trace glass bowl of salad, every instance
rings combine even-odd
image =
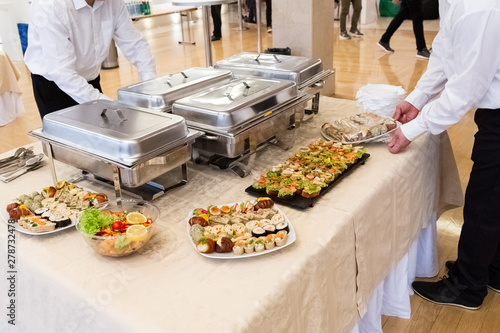
[[[116,257],[120,257],[128,255],[136,251],[146,244],[152,236],[155,225],[155,221],[160,217],[160,210],[153,204],[145,201],[131,200],[122,200],[120,207],[116,202],[110,201],[100,204],[95,207],[85,209],[79,217],[76,226],[77,229],[91,248],[101,255]]]

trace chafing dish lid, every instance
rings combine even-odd
[[[43,119],[42,133],[45,138],[74,147],[83,151],[126,165],[132,165],[146,155],[150,156],[153,151],[164,151],[187,136],[189,134],[184,118],[174,115],[133,109],[113,101],[98,100],[78,105],[48,114]]]
[[[215,84],[220,83],[228,82],[232,79],[232,74],[229,70],[209,68],[191,68],[186,70],[127,86],[118,90],[118,101],[124,104],[158,110],[164,110],[169,109],[174,101],[186,96],[206,89]]]
[[[247,77],[233,80],[227,84],[217,86],[203,92],[180,99],[173,104],[172,112],[185,118],[190,126],[201,129],[208,129],[222,131],[230,130],[259,118],[269,111],[275,109],[281,105],[290,101],[298,96],[297,86],[294,82],[286,80],[268,79],[256,77]]]
[[[260,54],[247,52],[243,52],[217,62],[215,66],[217,68],[232,70],[235,75],[252,75],[272,78],[292,80],[299,85],[303,82],[316,75],[322,71],[322,63],[320,59],[313,59],[305,57],[270,54]]]

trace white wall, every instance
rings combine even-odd
[[[29,9],[31,0],[0,0],[0,40],[3,49],[13,61],[22,61],[23,59],[22,51],[17,27],[17,23],[28,23]]]

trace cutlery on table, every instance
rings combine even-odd
[[[36,170],[40,168],[44,165],[41,161],[38,161],[38,162],[28,167],[26,167],[17,171],[9,176],[4,176],[0,177],[0,179],[1,181],[6,183],[11,181],[30,171],[32,171]]]
[[[17,163],[6,166],[0,168],[0,175],[3,176],[7,176],[12,173],[16,171],[20,168],[27,167],[34,165],[34,164],[39,162],[43,159],[44,155],[45,154],[37,154],[39,155],[30,156],[32,155],[27,155],[27,159],[19,160]]]

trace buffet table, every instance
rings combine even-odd
[[[253,182],[250,177],[241,178],[227,170],[220,170],[204,165],[188,164],[189,181],[186,185],[171,191],[155,201],[162,211],[155,234],[148,244],[131,256],[113,259],[95,254],[74,228],[47,236],[29,236],[17,233],[17,306],[16,329],[20,332],[194,332],[349,332],[366,314],[371,297],[380,284],[408,252],[422,230],[434,222],[439,208],[460,205],[462,201],[460,184],[447,133],[440,136],[423,135],[414,141],[406,153],[391,155],[383,143],[366,144],[370,159],[341,181],[312,207],[302,211],[279,206],[291,221],[297,235],[296,242],[281,250],[258,257],[223,260],[204,258],[189,243],[186,225],[188,215],[194,208],[254,199],[243,190]],[[302,146],[321,136],[319,129],[325,121],[357,112],[356,102],[322,97],[319,114],[301,125],[294,147],[288,152],[271,145],[258,152],[254,170],[263,171],[278,163]],[[2,186],[0,201],[3,205],[18,195],[38,190],[50,185],[50,168],[45,167]],[[76,169],[56,162],[59,179],[69,179],[77,173]],[[108,193],[111,198],[112,189],[83,180],[79,185]],[[2,252],[6,249],[6,224],[0,234]],[[0,330],[4,332],[7,325],[5,318],[0,325]],[[41,145],[35,143],[35,151],[41,151]],[[2,278],[0,285],[2,291],[6,281]]]

